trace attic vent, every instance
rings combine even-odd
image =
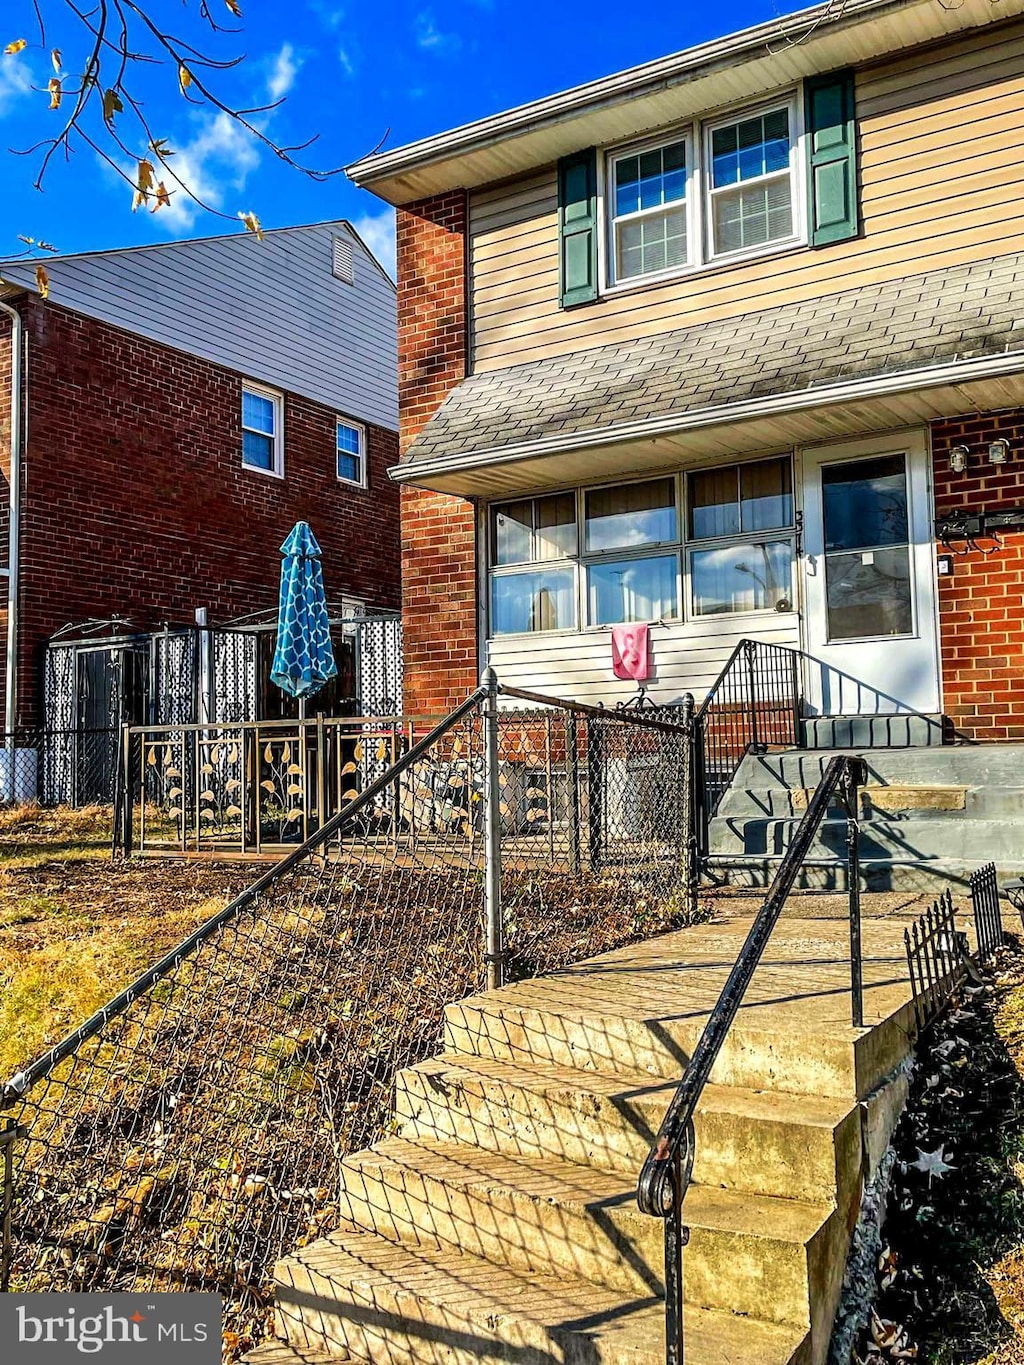
[[[354,280],[354,271],[353,248],[351,242],[336,236],[333,240],[333,263],[332,267],[334,276],[345,283],[352,284]]]

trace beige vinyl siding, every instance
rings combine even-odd
[[[813,297],[835,290],[1019,250],[1024,212],[1024,26],[1018,22],[858,72],[857,83],[864,232],[858,239],[815,250],[799,247],[755,261],[700,272],[666,283],[617,293],[573,310],[559,310],[555,168],[474,194],[471,201],[471,283],[474,368],[483,371]]]
[[[577,632],[553,632],[522,636],[498,636],[487,641],[488,659],[502,684],[594,704],[602,701],[608,706],[637,694],[635,682],[616,680],[612,675],[610,629]],[[699,703],[719,675],[739,640],[753,636],[762,641],[799,649],[799,616],[795,613],[758,613],[725,618],[718,616],[650,628],[653,674],[646,685],[654,701],[671,703],[689,690]]]

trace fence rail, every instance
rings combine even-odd
[[[746,754],[776,747],[795,747],[801,744],[801,698],[799,652],[786,647],[744,638],[737,645],[709,693],[694,715],[697,807],[696,828],[701,855],[708,854],[707,837],[709,825]]]
[[[384,1132],[395,1073],[439,1047],[445,1006],[493,981],[554,969],[685,922],[685,830],[671,806],[686,777],[687,735],[679,726],[586,711],[558,701],[515,711],[493,684],[410,744],[330,819],[112,1001],[2,1087],[0,1115],[25,1133],[15,1148],[8,1263],[13,1290],[196,1288],[224,1294],[226,1338],[237,1355],[267,1331],[272,1265],[280,1255],[335,1225],[339,1161]]]

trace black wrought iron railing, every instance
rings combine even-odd
[[[694,714],[694,748],[697,839],[701,856],[708,852],[708,827],[746,754],[776,747],[797,747],[801,742],[801,696],[799,652],[786,647],[744,638],[739,642],[713,686]]]
[[[644,1213],[665,1219],[666,1365],[683,1365],[683,1287],[682,1254],[686,1239],[682,1205],[692,1171],[695,1151],[694,1115],[717,1058],[819,828],[837,794],[846,810],[849,901],[851,989],[851,1021],[854,1027],[863,1026],[863,979],[861,951],[858,822],[859,790],[868,776],[865,762],[856,756],[839,755],[828,764],[807,808],[690,1059],[641,1172],[638,1185],[638,1205]],[[757,651],[747,652],[741,644],[734,657],[745,668],[750,661],[756,667]],[[749,717],[743,724],[753,727]]]
[[[984,962],[1003,944],[1004,940],[997,869],[995,863],[990,861],[972,875],[970,879],[971,900],[975,926],[977,957]]]

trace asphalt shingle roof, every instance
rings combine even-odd
[[[744,315],[471,376],[450,393],[405,456],[402,464],[517,445],[558,434],[610,429],[622,424],[818,387],[1024,348],[1024,326],[1015,292],[1024,281],[1024,252],[881,283],[862,285],[807,302],[787,304]]]

